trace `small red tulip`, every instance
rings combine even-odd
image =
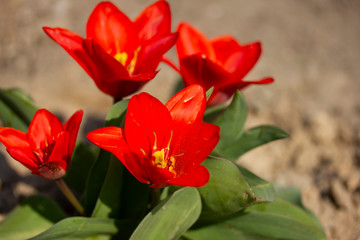
[[[207,90],[214,86],[213,92],[208,102],[208,106],[222,103],[228,99],[238,90],[242,89],[251,84],[265,84],[273,82],[273,78],[266,78],[256,81],[244,81],[243,78],[253,67],[257,61],[261,53],[261,46],[260,42],[256,42],[245,45],[240,45],[232,36],[223,36],[209,41],[204,35],[187,23],[183,22],[178,26],[179,37],[176,45],[180,66],[180,71],[186,87],[192,84],[199,84]]]
[[[14,128],[4,127],[0,127],[0,140],[5,146],[9,154],[16,160],[32,171],[32,174],[34,174],[50,180],[56,180],[62,177],[66,172],[70,163],[83,113],[81,110],[75,112],[69,120],[63,125],[57,117],[50,112],[44,109],[40,109],[35,114],[29,126],[28,133],[23,132]]]
[[[220,130],[218,126],[202,121],[206,105],[206,98],[204,89],[198,85],[191,85],[175,95],[164,105],[157,99],[146,93],[141,93],[132,97],[128,105],[124,129],[116,127],[107,127],[98,129],[89,133],[87,138],[94,144],[114,154],[135,177],[141,182],[149,185],[154,188],[161,188],[169,185],[190,186],[200,187],[206,184],[209,179],[209,171],[200,164],[211,152],[218,142]]]
[[[89,75],[94,81],[98,88],[105,93],[115,98],[123,98],[137,91],[146,83],[155,77],[158,71],[156,69],[164,53],[168,51],[175,43],[178,35],[170,32],[171,24],[171,17],[169,5],[165,0],[160,0],[149,6],[133,21],[131,20],[113,4],[109,2],[102,2],[97,5],[90,16],[87,23],[86,30],[86,38],[62,28],[55,28],[43,27],[44,31],[73,57]]]

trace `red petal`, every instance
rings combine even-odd
[[[202,86],[206,90],[221,83],[229,80],[231,75],[220,66],[209,59],[204,57],[199,54],[190,56],[186,57],[180,60],[180,70],[184,79],[185,85],[188,86],[192,84],[198,84]]]
[[[72,153],[69,152],[69,140],[70,136],[69,132],[64,131],[59,134],[57,138],[54,146],[51,152],[48,160],[47,163],[56,161],[59,162],[63,162],[62,165],[64,170],[66,171],[70,163]]]
[[[177,39],[177,33],[173,33],[165,36],[166,37],[156,37],[146,42],[139,53],[138,59],[134,73],[154,72],[162,58],[162,57],[175,43]]]
[[[30,146],[32,150],[37,152],[40,154],[39,158],[43,160],[43,156],[44,152],[41,149],[45,149],[54,142],[57,138],[59,133],[63,130],[63,126],[59,119],[52,113],[45,109],[39,109],[35,114],[29,126],[28,135],[28,139]]]
[[[231,36],[229,35],[225,35],[227,36],[221,36],[214,39],[211,42],[215,52],[217,61],[221,62],[223,65],[229,57],[235,52],[236,52],[240,51],[241,47],[237,41]]]
[[[181,59],[187,56],[200,53],[198,54],[204,55],[213,60],[215,59],[215,53],[213,48],[211,44],[204,34],[200,32],[187,23],[183,22],[178,26],[179,38],[176,44],[177,51],[179,59]]]
[[[148,40],[152,38],[156,35],[160,36],[167,35],[171,30],[171,16],[169,4],[165,1],[160,0],[149,6],[135,19],[134,23],[139,32],[139,38],[143,41]]]
[[[63,48],[69,53],[92,78],[94,78],[94,71],[93,69],[97,67],[90,58],[85,52],[83,48],[83,38],[77,34],[61,28],[55,28],[43,27],[43,29],[48,36],[49,36]]]
[[[177,178],[171,179],[166,182],[170,185],[186,186],[199,187],[203,186],[208,183],[210,176],[209,172],[208,171],[205,167],[200,165],[192,171],[184,174]]]
[[[64,131],[67,131],[69,134],[69,149],[68,151],[71,158],[72,153],[73,153],[76,142],[77,137],[80,125],[83,115],[83,111],[81,110],[79,110],[72,115],[64,125]]]
[[[171,128],[172,120],[168,109],[157,99],[146,93],[140,93],[140,94],[133,96],[130,100],[128,105],[125,123],[125,137],[131,151],[143,156],[141,149],[150,156],[154,143],[155,138],[154,133],[156,134],[157,142],[157,148],[161,149],[167,146],[171,136]]]
[[[237,52],[234,52],[227,60],[224,64],[224,68],[233,75],[236,79],[242,78],[250,71],[258,60],[261,54],[261,46],[260,42],[254,42],[256,43],[249,44],[241,47],[241,50]]]
[[[220,139],[220,128],[214,124],[206,123],[202,123],[197,125],[196,125],[182,129],[182,134],[177,137],[174,141],[174,145],[172,145],[173,151],[172,155],[179,157],[175,157],[176,161],[176,170],[182,173],[185,173],[189,171],[198,166],[201,162],[205,160],[215,147]]]
[[[0,127],[0,142],[2,142],[5,146],[6,148],[13,147],[30,148],[29,143],[28,144],[26,133],[16,129],[7,127]]]
[[[88,20],[86,28],[86,32],[87,38],[91,38],[95,40],[105,51],[112,55],[123,52],[132,53],[136,49],[139,44],[137,35],[135,27],[131,20],[114,5],[110,2],[100,2],[96,7],[91,14]]]
[[[116,127],[105,127],[93,131],[88,133],[87,138],[94,144],[105,150],[106,150],[114,154],[124,165],[139,181],[147,184],[151,183],[147,180],[147,175],[143,170],[147,168],[142,165],[138,158],[134,158],[132,154],[130,153],[128,145],[124,138],[124,130],[120,128]]]
[[[36,161],[37,161],[35,157],[32,153],[28,148],[24,148],[12,147],[11,148],[7,148],[7,151],[11,156],[13,158],[19,162],[32,171],[36,171],[36,169],[41,165],[36,163]]]
[[[190,85],[190,86],[182,90],[173,96],[165,105],[170,112],[172,118],[178,129],[179,128],[184,128],[188,125],[196,123],[201,122],[205,111],[206,105],[206,95],[204,89],[199,85]]]

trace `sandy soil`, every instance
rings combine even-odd
[[[282,128],[292,135],[289,139],[275,142],[252,151],[242,157],[239,161],[253,171],[267,179],[285,185],[297,186],[302,190],[304,204],[320,217],[329,239],[360,239],[360,231],[356,226],[360,217],[360,100],[358,95],[360,91],[359,73],[360,49],[358,42],[360,35],[360,2],[355,0],[272,0],[247,1],[243,0],[215,0],[181,1],[169,0],[172,8],[174,30],[178,22],[185,20],[202,30],[209,37],[225,34],[232,34],[242,43],[261,40],[263,48],[262,58],[246,79],[254,79],[272,75],[277,81],[272,85],[250,87],[244,91],[250,110],[248,127],[260,124],[272,124]],[[9,0],[0,2],[0,88],[20,87],[31,94],[38,106],[45,107],[67,119],[73,112],[80,108],[85,111],[85,120],[82,130],[83,134],[99,125],[111,104],[111,98],[102,94],[82,69],[58,46],[41,31],[42,26],[60,26],[84,35],[86,19],[98,1],[87,1]],[[0,214],[6,214],[19,200],[32,193],[40,192],[57,197],[59,193],[53,184],[29,175],[26,169],[15,162],[8,159],[7,154],[0,155],[0,177],[1,181],[0,202]],[[179,76],[165,65],[160,65],[161,70],[157,77],[143,89],[164,101]],[[121,0],[113,2],[133,18],[151,1]],[[168,56],[174,58],[173,50]]]

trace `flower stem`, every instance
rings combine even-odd
[[[84,209],[83,207],[77,199],[73,194],[66,184],[62,178],[60,180],[59,178],[56,182],[63,193],[74,207],[82,216],[84,213]]]

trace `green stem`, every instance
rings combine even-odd
[[[63,179],[58,179],[56,182],[63,193],[74,207],[82,216],[84,213],[84,209],[83,207],[77,199],[73,194],[66,184]]]

